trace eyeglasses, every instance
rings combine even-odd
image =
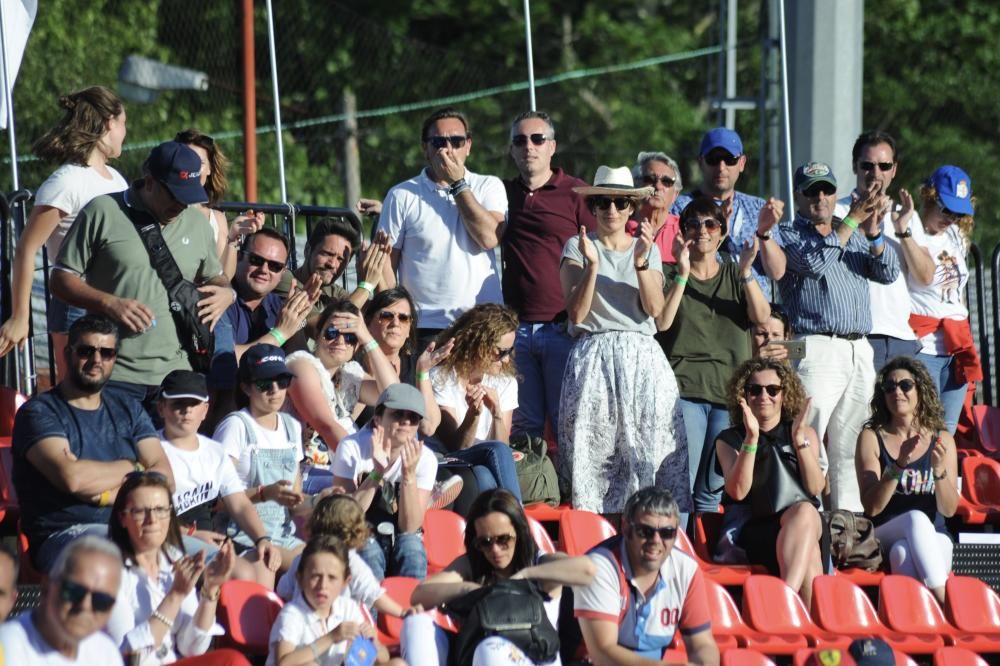
[[[721,225],[719,221],[709,218],[711,219],[701,220],[693,219],[685,222],[685,231],[699,231],[703,226],[710,232],[721,229]]]
[[[659,535],[660,539],[665,542],[673,539],[676,537],[678,529],[676,526],[658,528],[640,523],[631,523],[633,533],[641,539],[645,541],[651,540],[654,535]]]
[[[816,198],[821,194],[829,196],[836,193],[836,186],[826,182],[821,182],[812,185],[802,192],[803,195],[809,198]]]
[[[728,166],[735,166],[738,162],[741,156],[731,156],[726,157],[718,154],[706,156],[703,158],[706,164],[714,167],[718,166],[722,161]]]
[[[67,579],[61,579],[59,589],[62,602],[70,603],[74,607],[80,605],[88,595],[91,597],[91,607],[94,612],[103,613],[109,612],[115,604],[116,598],[110,594],[93,590],[83,585]]]
[[[288,388],[292,380],[292,378],[288,376],[280,376],[276,378],[255,380],[253,383],[254,387],[261,393],[267,393],[271,388],[276,383],[279,390],[284,390]]]
[[[502,549],[506,549],[510,547],[517,537],[513,534],[504,534],[491,537],[480,537],[475,540],[475,547],[479,550],[488,550],[495,544]]]
[[[386,310],[382,310],[377,315],[378,320],[383,323],[388,323],[397,320],[402,324],[409,324],[412,318],[412,315],[407,313],[398,313]]]
[[[269,270],[274,273],[283,271],[285,267],[285,263],[273,260],[269,260],[255,253],[248,251],[243,251],[243,255],[251,266],[259,268],[266,264]]]
[[[858,163],[859,168],[864,171],[873,171],[877,165],[882,172],[890,171],[894,167],[894,162],[880,162],[862,161]]]
[[[591,199],[596,208],[602,210],[608,210],[613,203],[615,208],[620,211],[632,205],[632,200],[627,197],[608,197],[598,196]]]
[[[99,353],[101,361],[114,360],[119,352],[113,347],[101,347],[83,344],[79,344],[74,348],[76,353],[79,357],[88,359]]]
[[[156,506],[154,507],[138,507],[127,509],[123,509],[123,513],[131,516],[133,520],[139,520],[149,516],[159,520],[165,519],[169,517],[171,513],[171,506]]]
[[[746,384],[745,389],[746,393],[753,397],[760,397],[765,389],[770,397],[776,397],[782,390],[782,385],[777,385]]]
[[[323,333],[324,340],[331,341],[335,340],[338,336],[342,336],[345,342],[350,345],[357,344],[358,338],[356,334],[352,333],[343,332],[334,326],[328,326]]]
[[[514,352],[514,346],[506,348],[496,347],[495,350],[497,355],[499,359],[503,359],[508,357]]]
[[[890,379],[886,379],[881,386],[883,393],[894,393],[898,386],[905,394],[915,388],[916,384],[913,380],[908,378],[897,381],[899,382]]]
[[[458,149],[464,146],[468,137],[461,135],[453,135],[449,136],[436,136],[427,138],[426,142],[430,144],[434,149],[439,150],[446,147],[449,143],[453,149]]]
[[[658,182],[669,188],[675,186],[676,179],[669,176],[657,176],[654,174],[648,174],[642,176],[642,181],[649,186],[655,186]]]
[[[533,133],[535,134],[527,135],[521,134],[513,136],[511,142],[514,147],[525,147],[530,139],[531,143],[537,146],[543,145],[546,141],[550,140],[550,138],[541,133]]]

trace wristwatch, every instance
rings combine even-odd
[[[804,439],[801,444],[800,444],[795,447],[799,450],[806,449],[810,447],[811,443],[808,439]]]
[[[914,235],[911,229],[907,228],[907,229],[901,232],[896,232],[895,234],[896,238],[900,238],[901,239],[906,238],[910,238]]]
[[[761,233],[758,231],[759,232],[755,232],[755,235],[761,240],[765,241],[770,240],[771,236],[769,232],[767,233]]]
[[[635,265],[635,270],[638,271],[644,271],[648,269],[649,267],[649,261],[648,257],[647,257],[642,264],[639,264]]]

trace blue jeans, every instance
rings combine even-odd
[[[518,374],[518,406],[513,415],[511,435],[528,435],[543,438],[547,416],[554,433],[557,437],[558,413],[562,381],[570,351],[575,340],[566,333],[566,324],[524,322],[519,325],[516,332],[515,351],[514,358]]]
[[[91,535],[106,538],[108,534],[108,524],[93,523],[95,524],[78,524],[50,535],[33,554],[33,564],[40,573],[48,573],[61,551],[74,540],[85,535]]]
[[[951,435],[955,433],[964,402],[967,390],[967,384],[956,380],[953,373],[954,363],[954,357],[931,355],[921,352],[916,356],[927,368],[931,377],[935,383],[944,412],[945,426]]]
[[[873,350],[873,365],[877,374],[888,361],[898,356],[905,356],[915,359],[922,346],[918,340],[905,340],[885,335],[868,335],[868,341]]]
[[[238,366],[235,353],[235,344],[232,324],[225,312],[217,323],[213,332],[214,342],[214,348],[208,380],[209,386],[212,390],[234,388],[237,383]]]
[[[393,565],[392,569],[394,575],[405,576],[423,580],[427,574],[427,558],[421,534],[417,533],[397,533],[395,537],[391,554]],[[387,572],[387,566],[386,553],[381,544],[373,537],[369,537],[364,546],[358,550],[358,555],[368,564],[376,578],[380,581],[384,580]]]
[[[471,465],[481,492],[499,487],[510,491],[518,501],[523,501],[511,448],[505,443],[494,440],[482,441],[459,451],[447,451],[441,444],[434,440],[425,440],[425,444],[437,449],[443,455]]]
[[[716,470],[715,441],[719,434],[730,425],[730,416],[727,409],[724,405],[696,399],[689,400],[682,397],[679,401],[681,407],[687,439],[690,481],[695,512],[717,512],[725,479]]]

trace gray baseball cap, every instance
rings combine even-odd
[[[389,386],[379,397],[376,404],[377,407],[383,406],[394,410],[414,412],[422,418],[425,416],[425,404],[423,395],[419,390],[409,384],[398,383]]]

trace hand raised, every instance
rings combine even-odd
[[[741,397],[739,403],[743,416],[743,424],[746,432],[747,440],[756,442],[759,437],[759,423],[756,417],[753,413],[745,399]]]
[[[772,197],[770,197],[762,208],[758,217],[758,221],[757,232],[766,235],[773,227],[779,223],[782,218],[785,204],[782,200]]]
[[[638,238],[634,250],[634,259],[636,264],[641,264],[646,261],[654,242],[654,228],[653,224],[648,218],[644,218],[640,225]]]
[[[417,361],[417,371],[425,372],[438,365],[448,357],[454,348],[454,339],[450,339],[442,345],[438,347],[436,342],[432,342],[419,357]]]
[[[586,228],[581,224],[578,233],[578,244],[579,250],[586,262],[595,266],[599,263],[599,258],[596,247],[591,239],[587,235]]]
[[[741,276],[747,276],[752,275],[752,266],[758,254],[759,246],[759,240],[755,235],[744,243],[740,250],[739,259],[739,272]]]

